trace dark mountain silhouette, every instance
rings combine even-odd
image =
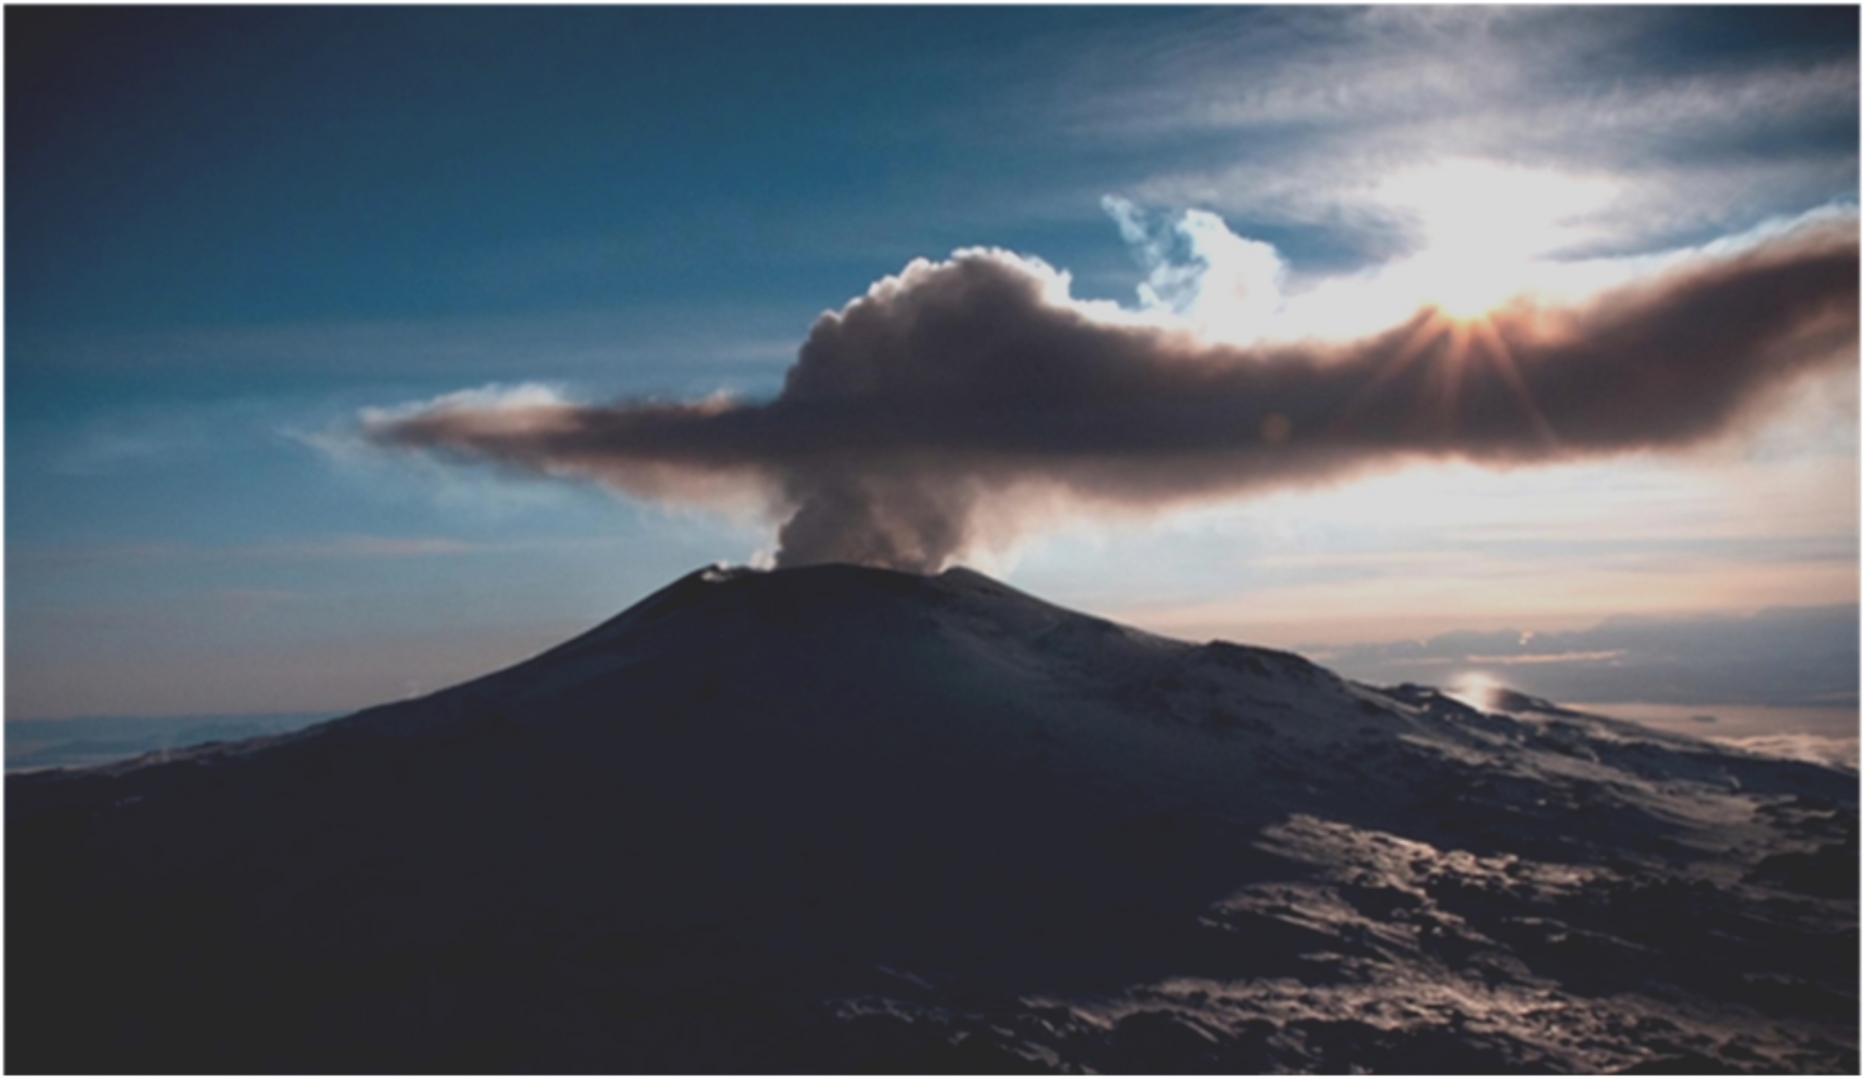
[[[7,777],[6,1069],[16,1072],[361,1072],[1331,1071],[1853,1071],[1857,1069],[1858,776],[1739,752],[1514,696],[1483,712],[1423,686],[1361,687],[1287,652],[1171,641],[1048,605],[967,570],[926,577],[843,565],[778,571],[706,570],[682,579],[592,632],[517,666],[459,687],[284,735],[150,756],[120,765]]]

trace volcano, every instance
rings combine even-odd
[[[1858,1071],[1858,775],[1752,754],[1506,694],[1480,708],[1423,686],[1360,686],[1287,652],[1170,640],[1054,606],[965,569],[929,576],[824,564],[773,572],[712,568],[685,577],[576,640],[474,682],[292,733],[6,780],[6,1061],[9,1072],[1346,1072]]]

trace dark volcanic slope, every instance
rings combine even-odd
[[[7,777],[7,1069],[14,1072],[445,1071],[1262,1070],[1378,1071],[1851,1070],[1857,1069],[1857,776],[1753,756],[1523,701],[1488,715],[1421,688],[1361,688],[1287,653],[1167,641],[1053,607],[964,570],[930,578],[828,565],[773,573],[700,571],[570,644],[475,683],[285,736],[97,771]]]

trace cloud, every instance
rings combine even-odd
[[[391,424],[401,419],[439,411],[472,410],[487,412],[520,411],[531,408],[559,406],[567,403],[559,387],[538,383],[524,383],[514,385],[492,384],[477,388],[446,393],[425,401],[389,408],[366,408],[360,413],[366,425]]]
[[[1460,658],[1460,662],[1471,664],[1507,666],[1529,664],[1571,664],[1604,662],[1619,660],[1625,656],[1625,650],[1570,651],[1549,653],[1485,654],[1469,654]]]
[[[496,549],[492,546],[445,537],[356,535],[352,534],[305,541],[211,546],[180,543],[138,542],[103,544],[62,544],[54,546],[14,545],[8,556],[42,571],[109,563],[144,564],[163,562],[249,560],[281,561],[370,560],[472,554]]]
[[[1178,314],[1208,336],[1241,343],[1254,339],[1269,327],[1282,306],[1283,283],[1288,271],[1273,245],[1236,236],[1216,214],[1199,210],[1182,211],[1161,223],[1128,199],[1107,195],[1101,202],[1149,276],[1137,291],[1143,310]]]
[[[1157,38],[1097,42],[1033,116],[1145,163],[1122,190],[1145,204],[1201,206],[1251,224],[1318,233],[1376,262],[1417,248],[1407,205],[1382,189],[1379,180],[1449,158],[1467,158],[1576,178],[1610,178],[1613,193],[1570,222],[1565,236],[1576,251],[1620,252],[1687,242],[1858,191],[1859,64],[1856,26],[1842,13],[1526,7],[1448,11],[1413,9],[1218,14],[1165,28]],[[1142,72],[1116,82],[1102,75],[1109,70]],[[1317,253],[1289,248],[1299,266]]]
[[[795,349],[794,314],[787,306],[728,302],[702,307],[668,303],[604,311],[455,319],[396,319],[152,330],[24,328],[9,343],[8,372],[30,379],[111,379],[159,369],[175,377],[250,377],[254,371],[299,376],[338,374],[354,382],[427,385],[443,379],[508,377],[513,370],[584,381],[612,379],[638,385],[646,380],[671,393],[722,382],[761,387],[773,384]]]
[[[1799,374],[1857,358],[1859,292],[1858,222],[1823,219],[1741,248],[1670,261],[1666,270],[1566,306],[1523,300],[1468,323],[1427,308],[1399,326],[1353,339],[1222,343],[1178,323],[1071,298],[1067,274],[1001,250],[968,249],[943,262],[918,260],[815,324],[774,400],[575,404],[544,393],[492,399],[453,397],[363,417],[362,436],[371,442],[548,476],[589,478],[642,498],[688,502],[756,498],[780,519],[778,565],[847,561],[929,571],[1066,506],[1146,511],[1199,499],[1320,483],[1427,459],[1464,459],[1503,467],[1698,443],[1741,427]]]

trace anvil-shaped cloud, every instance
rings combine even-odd
[[[1216,343],[1180,323],[1070,298],[1067,275],[1001,250],[964,250],[944,262],[917,261],[814,324],[779,395],[766,402],[577,404],[545,396],[497,400],[454,397],[364,417],[365,436],[380,446],[421,449],[543,474],[581,476],[648,499],[704,502],[732,490],[760,494],[780,520],[778,565],[837,561],[935,571],[1005,526],[1016,527],[1057,504],[1147,510],[1204,498],[1321,482],[1434,457],[1513,466],[1692,444],[1732,431],[1764,409],[1777,389],[1814,368],[1857,362],[1860,260],[1857,220],[1826,218],[1732,250],[1699,254],[1577,302],[1520,300],[1466,320],[1429,307],[1401,325],[1354,339]]]

